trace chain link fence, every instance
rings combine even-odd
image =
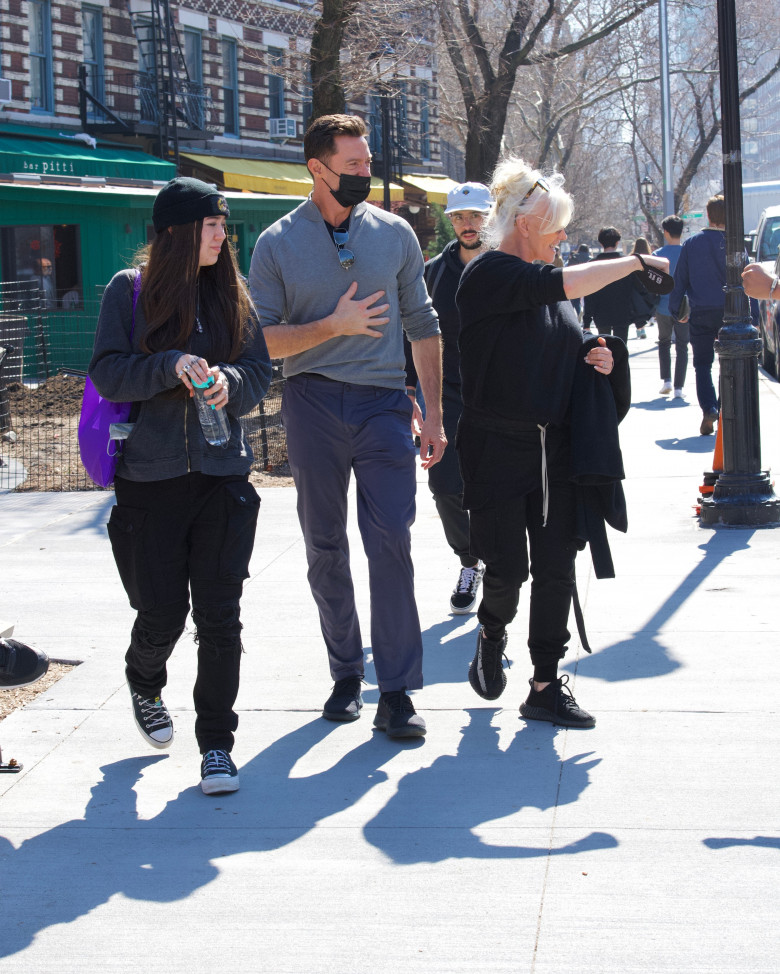
[[[77,431],[87,366],[91,355],[99,308],[99,297],[84,300],[83,305],[73,309],[45,308],[43,294],[33,282],[0,283],[0,490],[37,491],[99,490],[87,476],[79,458]],[[284,471],[287,465],[286,440],[280,417],[283,382],[280,367],[275,367],[271,386],[265,400],[241,421],[254,454],[254,471]]]

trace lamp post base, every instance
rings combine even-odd
[[[720,473],[716,482],[711,496],[702,499],[700,510],[700,525],[705,526],[714,526],[718,525],[740,527],[780,526],[780,499],[775,496],[767,470],[756,474]]]

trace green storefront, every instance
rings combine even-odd
[[[13,320],[18,331],[22,316],[27,317],[22,370],[26,377],[39,370],[43,353],[46,375],[64,367],[84,368],[91,350],[100,293],[113,274],[130,264],[135,253],[152,238],[152,205],[159,188],[176,173],[173,165],[129,148],[91,148],[67,139],[35,139],[19,135],[20,126],[0,126],[0,342],[19,345],[19,338],[9,338]],[[231,211],[228,229],[243,273],[248,273],[252,249],[260,232],[300,203],[301,197],[278,197],[238,192],[225,192]],[[20,302],[14,303],[12,281],[37,287],[44,308],[33,316]]]

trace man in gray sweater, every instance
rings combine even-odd
[[[322,712],[327,720],[350,721],[360,717],[364,654],[354,598],[346,528],[348,487],[352,470],[357,484],[358,521],[369,566],[371,605],[371,645],[380,695],[374,725],[392,737],[423,737],[426,727],[406,692],[422,687],[422,640],[414,592],[409,530],[415,518],[416,469],[410,430],[412,405],[405,392],[403,332],[410,341],[427,408],[420,449],[424,469],[438,463],[446,445],[441,413],[441,348],[439,326],[424,284],[422,252],[408,222],[364,202],[370,190],[370,156],[364,123],[358,116],[334,115],[317,118],[306,133],[303,150],[314,185],[310,198],[261,234],[253,252],[249,281],[272,359],[283,358],[286,381],[282,411],[290,463],[298,493],[298,511],[307,551],[309,582],[318,608],[334,686]]]

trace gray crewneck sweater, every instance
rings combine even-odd
[[[364,336],[340,336],[284,360],[285,377],[311,371],[341,382],[405,389],[405,367],[402,337],[404,330],[411,342],[440,334],[437,320],[423,280],[423,255],[409,223],[366,202],[354,207],[350,216],[348,249],[355,255],[355,263],[347,271],[341,267],[335,243],[316,204],[310,198],[260,234],[253,253],[248,283],[264,329],[279,324],[305,324],[330,315],[353,280],[358,282],[357,300],[383,289],[386,295],[376,303],[389,303],[389,324],[379,327],[384,337],[378,340]]]

